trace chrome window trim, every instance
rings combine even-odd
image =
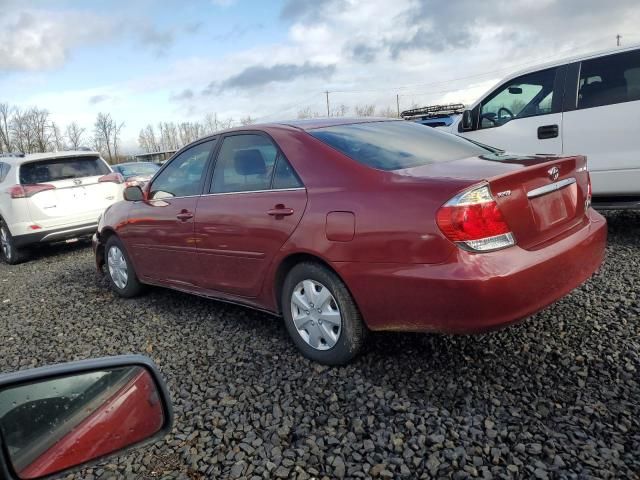
[[[532,190],[527,193],[527,197],[530,199],[542,196],[549,193],[560,190],[569,186],[576,183],[576,179],[573,177],[565,179]]]
[[[178,197],[152,198],[148,199],[147,202],[156,201],[165,201],[188,198],[195,198],[211,196],[235,195],[240,194],[263,193],[275,192],[298,191],[306,191],[306,187],[297,187],[293,188],[276,189],[254,190],[247,191],[227,192],[210,193],[206,194],[196,195]]]
[[[223,192],[217,192],[205,194],[201,196],[215,196],[238,195],[242,194],[263,193],[276,192],[297,191],[301,191],[307,189],[304,187],[297,187],[293,188],[273,189],[251,190],[245,191]]]

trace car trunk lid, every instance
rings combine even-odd
[[[496,153],[470,158],[422,166],[395,172],[401,174],[414,176],[437,177],[469,186],[486,182],[519,246],[526,249],[533,249],[586,221],[587,200],[589,187],[589,177],[584,156],[519,156]]]

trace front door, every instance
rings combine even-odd
[[[198,272],[194,231],[194,220],[198,199],[202,191],[207,163],[215,141],[211,140],[190,148],[172,160],[155,178],[150,186],[147,200],[134,203],[131,208],[126,231],[126,242],[132,255],[137,272],[141,277],[175,284],[192,285]]]
[[[474,130],[465,132],[464,136],[482,143],[516,153],[531,154],[562,154],[562,115],[561,111],[562,95],[562,87],[564,67],[549,69],[524,75],[509,81],[499,87],[481,102],[476,126]]]
[[[199,284],[207,289],[245,297],[256,297],[259,293],[267,270],[274,256],[292,234],[299,222],[306,206],[307,196],[304,187],[286,159],[269,137],[259,134],[236,134],[225,137],[218,153],[212,180],[207,193],[200,199],[196,214],[196,235],[198,243],[198,263],[200,270]]]

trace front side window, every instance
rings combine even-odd
[[[482,103],[480,109],[479,128],[490,128],[500,126],[512,120],[552,113],[552,105],[556,72],[555,68],[521,76],[502,86]]]
[[[197,145],[188,149],[171,161],[169,165],[160,173],[151,186],[150,193],[150,199],[158,199],[199,195],[201,192],[201,184],[207,161],[213,145],[215,141],[211,140]]]
[[[577,107],[578,109],[589,108],[625,102],[640,100],[640,50],[593,59],[581,63]]]
[[[240,134],[225,138],[218,154],[210,191],[212,193],[224,193],[268,190],[271,185],[272,175],[279,151],[273,142],[264,136],[255,134]]]

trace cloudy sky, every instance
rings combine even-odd
[[[471,102],[510,71],[565,56],[613,47],[619,32],[624,46],[640,42],[640,3],[636,0],[485,0],[194,0],[58,1],[0,0],[0,100],[21,106],[35,105],[50,110],[53,119],[63,125],[75,120],[90,129],[98,112],[109,112],[119,121],[124,121],[123,144],[135,150],[138,131],[149,122],[195,120],[215,111],[220,117],[252,117],[264,121],[296,117],[298,111],[307,107],[318,112],[326,112],[324,91],[329,90],[332,105],[376,104],[379,108],[394,107],[399,93],[401,108],[447,101]]]

